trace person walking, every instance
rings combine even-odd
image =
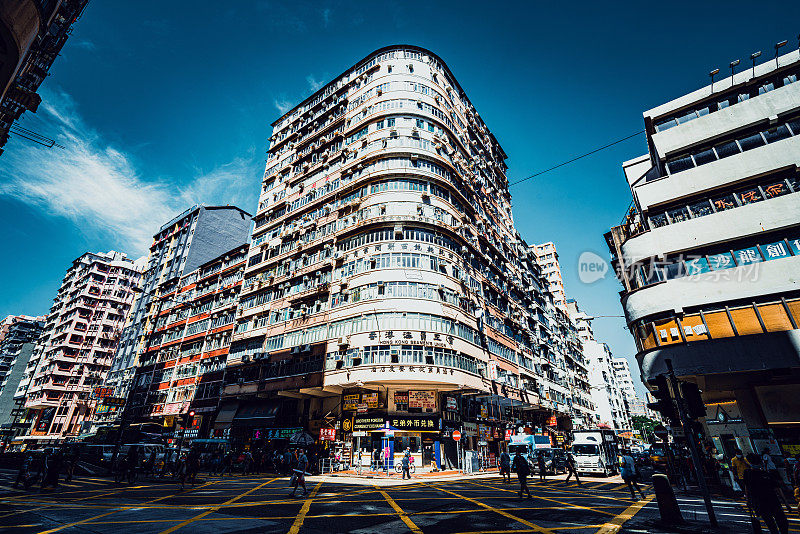
[[[518,479],[520,484],[519,499],[522,499],[523,492],[527,493],[529,499],[532,497],[527,484],[527,478],[530,473],[530,467],[526,458],[523,457],[518,449],[513,460],[512,466],[516,471]]]
[[[187,459],[185,455],[181,454],[179,457],[177,466],[175,472],[176,476],[181,484],[181,490],[185,489],[185,483],[187,476],[188,470]]]
[[[242,464],[243,465],[242,470],[242,475],[246,476],[251,474],[253,462],[253,456],[250,450],[245,450],[242,455],[243,459]]]
[[[233,466],[234,452],[230,449],[225,455],[223,459],[223,463],[221,472],[219,476],[225,477],[226,472],[233,477],[232,469],[233,471]]]
[[[30,486],[30,471],[32,466],[33,460],[32,454],[29,452],[25,452],[23,458],[22,464],[19,471],[16,479],[13,485],[14,489],[17,488],[19,483],[21,482],[26,491]]]
[[[292,453],[287,449],[283,455],[283,462],[282,466],[283,468],[284,474],[288,475],[291,474],[291,469],[292,469],[291,465],[293,457]]]
[[[505,450],[500,454],[499,463],[499,469],[501,478],[504,482],[511,483],[510,473],[510,469],[511,459],[509,454]]]
[[[798,505],[798,511],[800,514],[800,452],[794,456],[795,460],[794,466],[792,470],[791,477],[793,488],[793,494],[796,501]]]
[[[579,486],[583,484],[580,482],[576,468],[576,463],[574,457],[571,452],[568,452],[566,456],[566,460],[567,476],[564,482],[566,484],[570,479],[574,475],[576,481]]]
[[[782,478],[778,469],[767,447],[762,450],[762,463],[764,471],[776,481],[776,488],[778,495],[786,507],[788,513],[792,513],[792,508],[783,490]]]
[[[734,455],[730,462],[735,482],[744,490],[743,476],[746,469],[750,468],[750,464],[745,457],[741,449],[736,448],[734,451]]]
[[[63,456],[60,450],[51,453],[46,459],[45,472],[40,488],[43,489],[48,486],[52,486],[53,488],[57,488],[59,484],[59,476],[63,461]]]
[[[406,478],[410,479],[410,464],[411,460],[410,449],[406,449],[401,461],[402,469],[402,479],[406,479]]]
[[[65,474],[65,483],[69,483],[72,482],[74,469],[77,462],[77,452],[75,448],[69,447],[67,451],[64,456]]]
[[[379,470],[380,462],[380,449],[376,447],[372,455],[372,461],[371,470],[373,471],[377,471]]]
[[[139,451],[138,446],[134,445],[130,447],[126,460],[127,473],[128,483],[131,484],[136,478],[136,471],[138,467],[139,461]]]
[[[292,484],[293,490],[289,495],[290,497],[294,497],[298,486],[302,486],[304,491],[303,496],[307,495],[308,491],[305,482],[306,470],[308,466],[308,459],[304,450],[301,449],[297,461],[297,465],[294,469],[294,474],[292,478]]]
[[[645,498],[644,494],[636,483],[637,473],[634,459],[629,453],[624,452],[620,459],[620,468],[622,479],[627,485],[631,493],[632,499],[636,500],[635,490],[638,491],[643,500]]]
[[[749,508],[764,521],[772,534],[788,534],[788,522],[777,493],[778,488],[777,483],[762,467],[762,457],[752,452],[746,457],[751,467],[745,470],[743,477]]]
[[[546,481],[546,473],[547,469],[546,466],[546,462],[543,454],[539,453],[537,456],[537,463],[539,474],[540,481]]]
[[[200,468],[200,456],[196,448],[193,447],[188,454],[186,463],[187,465],[187,477],[191,485],[194,486],[196,481],[196,478]]]

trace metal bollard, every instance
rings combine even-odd
[[[662,522],[666,524],[680,524],[684,522],[672,487],[667,476],[663,474],[653,474],[652,480],[661,517]]]

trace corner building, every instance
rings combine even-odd
[[[793,455],[800,450],[800,329],[800,286],[800,173],[800,60],[797,49],[644,112],[649,153],[622,165],[635,204],[625,223],[605,234],[623,288],[621,298],[629,328],[637,344],[637,357],[645,384],[667,371],[666,360],[670,360],[679,378],[697,383],[707,405],[706,433],[719,449],[730,456],[736,446],[748,453],[770,447],[774,455]]]
[[[241,441],[263,441],[267,447],[282,447],[285,437],[300,429],[347,453],[357,446],[366,451],[387,447],[397,455],[410,448],[420,467],[454,465],[457,446],[450,436],[455,428],[462,431],[462,446],[487,460],[501,450],[505,430],[524,426],[542,433],[571,425],[570,398],[564,361],[546,341],[552,334],[543,315],[554,310],[552,295],[544,289],[534,250],[514,230],[504,153],[443,61],[427,50],[411,46],[394,46],[375,51],[275,122],[264,177],[216,428]],[[552,381],[543,369],[551,364],[559,368]],[[554,400],[542,400],[552,390]]]

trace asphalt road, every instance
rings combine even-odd
[[[221,534],[227,532],[352,533],[457,533],[544,532],[587,533],[610,532],[651,500],[635,501],[618,478],[600,482],[586,482],[581,486],[556,480],[541,483],[535,478],[529,482],[534,498],[518,500],[518,485],[504,483],[496,476],[432,482],[419,479],[408,485],[376,486],[369,480],[343,484],[332,478],[309,477],[307,497],[288,498],[288,478],[268,476],[209,478],[183,491],[175,483],[138,482],[131,485],[117,485],[103,478],[80,478],[55,490],[16,491],[10,488],[13,478],[11,473],[0,473],[0,532],[38,532],[167,533],[176,532]]]

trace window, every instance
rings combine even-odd
[[[751,306],[729,310],[738,334],[741,335],[749,335],[763,332],[760,323],[753,307]]]
[[[764,145],[765,142],[760,133],[755,133],[755,134],[742,138],[738,141],[743,151],[750,150]]]
[[[785,309],[784,308],[782,303],[775,303],[757,306],[759,313],[766,328],[767,332],[783,331],[790,330],[793,328]]]
[[[717,154],[720,159],[724,158],[740,153],[740,149],[736,141],[730,141],[717,146],[715,148]]]
[[[698,153],[694,156],[695,161],[697,165],[702,165],[716,160],[717,158],[716,154],[715,154],[714,150],[709,148]]]
[[[738,194],[742,205],[745,205],[760,201],[763,199],[759,187],[753,187],[748,189],[747,189]]]
[[[781,125],[776,127],[768,129],[764,132],[764,136],[769,144],[790,137],[791,135],[786,125]]]
[[[677,158],[667,162],[667,167],[670,173],[672,174],[686,170],[694,167],[694,162],[691,156],[687,156],[683,157]]]
[[[691,213],[692,217],[700,217],[714,213],[709,200],[704,200],[699,202],[689,205],[689,209]]]
[[[690,217],[687,207],[682,206],[681,207],[669,210],[667,212],[672,223],[682,222],[680,221],[688,220]]]
[[[727,314],[724,310],[719,311],[703,313],[711,338],[717,338],[732,337],[734,333]]]
[[[737,207],[738,205],[735,198],[733,194],[729,194],[718,197],[712,199],[712,202],[717,212],[723,211]]]

